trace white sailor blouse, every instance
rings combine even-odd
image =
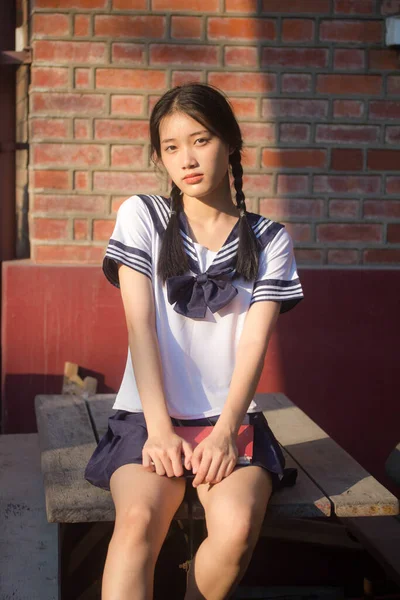
[[[259,269],[256,281],[246,281],[240,277],[235,277],[235,262],[238,246],[238,222],[218,252],[213,252],[192,240],[185,213],[179,213],[180,231],[190,270],[187,274],[170,277],[164,285],[157,274],[157,263],[163,236],[169,220],[170,199],[156,195],[133,195],[122,203],[118,211],[114,230],[108,244],[103,263],[104,274],[114,286],[119,287],[117,263],[123,264],[147,276],[152,282],[156,315],[156,327],[161,357],[165,398],[170,416],[181,419],[193,419],[221,414],[229,389],[235,363],[236,352],[247,311],[254,302],[273,300],[281,301],[280,313],[290,311],[303,297],[303,290],[298,276],[291,238],[284,225],[254,213],[246,214],[260,245]],[[125,371],[113,408],[135,412],[143,411],[135,380],[129,346]],[[262,409],[253,398],[247,412],[256,412]]]

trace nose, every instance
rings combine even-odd
[[[188,169],[193,168],[197,166],[197,162],[195,157],[194,154],[193,148],[192,148],[188,146],[184,146],[182,150],[182,167],[186,169]]]

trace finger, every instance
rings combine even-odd
[[[215,480],[215,479],[220,468],[221,464],[223,461],[224,456],[222,454],[220,455],[214,455],[205,478],[206,483],[210,483]]]
[[[203,454],[203,456],[199,467],[196,473],[196,476],[193,481],[193,487],[196,487],[201,484],[205,482],[205,478],[207,474],[211,463],[212,457],[211,455],[207,456]]]
[[[165,473],[168,477],[172,477],[174,474],[173,467],[172,469],[172,464],[167,452],[165,450],[160,453],[159,458],[161,460]]]
[[[170,451],[169,456],[171,463],[174,477],[179,477],[184,474],[183,473],[182,457],[180,449]]]
[[[182,440],[182,448],[185,458],[184,462],[185,466],[185,468],[189,470],[192,466],[192,462],[191,461],[193,453],[193,449],[191,445],[186,440]]]
[[[229,461],[228,465],[227,465],[224,477],[228,477],[233,471],[235,468],[237,464],[236,459],[231,459],[233,460]]]
[[[142,465],[145,469],[149,471],[153,471],[155,470],[154,463],[151,458],[147,451],[142,451]]]
[[[153,458],[155,469],[156,473],[161,476],[165,475],[166,472],[164,466],[162,462],[159,458],[158,456],[154,455]]]
[[[203,453],[202,448],[199,446],[194,449],[191,459],[192,469],[193,473],[196,474],[200,466],[202,459]]]
[[[224,460],[221,465],[215,478],[211,483],[218,483],[222,481],[222,480],[226,475],[225,476],[227,469],[228,466],[226,462]]]

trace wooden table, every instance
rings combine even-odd
[[[101,394],[84,399],[66,395],[40,395],[34,398],[41,452],[41,463],[44,483],[48,521],[59,523],[60,585],[64,598],[87,599],[95,597],[83,582],[89,556],[91,565],[97,560],[103,566],[105,555],[101,542],[112,534],[115,511],[110,493],[93,486],[83,478],[84,469],[99,440],[107,430],[107,420],[112,411],[115,394]],[[285,523],[311,518],[324,522],[328,519],[335,521],[340,518],[399,514],[399,500],[376,480],[302,411],[282,394],[260,394],[259,398],[270,426],[282,447],[288,467],[298,467],[298,477],[296,486],[280,490],[271,498],[262,531],[270,535],[274,528],[285,532]],[[184,522],[189,518],[185,501],[174,516],[177,521]],[[193,515],[195,519],[203,519],[203,508],[196,502]]]

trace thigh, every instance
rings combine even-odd
[[[265,514],[268,502],[272,492],[272,479],[268,471],[258,466],[237,467],[230,475],[217,484],[213,485],[205,484],[198,486],[197,490],[199,498],[205,510],[207,529],[209,535],[219,531],[230,533],[234,536],[238,530],[241,530],[244,536],[251,535],[257,540]]]

